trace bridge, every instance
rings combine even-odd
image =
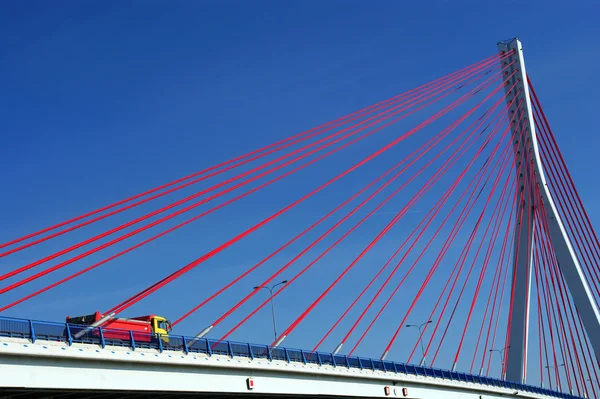
[[[239,397],[592,398],[599,397],[600,314],[598,310],[600,244],[526,69],[521,41],[513,39],[498,43],[498,53],[428,83],[335,120],[149,190],[0,244],[0,260],[12,260],[2,273],[0,332],[0,389],[6,397]],[[223,239],[217,230],[199,249],[203,254],[107,310],[61,321],[38,321],[19,313],[20,307],[93,275],[105,266],[197,221],[210,220],[215,227],[220,220],[243,219],[238,233]],[[133,310],[149,313],[145,298],[187,279],[198,278],[203,298],[171,322],[159,315],[132,317]],[[242,248],[256,261],[228,281],[210,281],[191,272]],[[262,344],[232,341],[230,337],[248,335],[253,317],[271,312],[274,340]],[[250,209],[246,201],[279,198],[286,204],[256,221],[242,218],[239,209]],[[289,292],[295,293],[286,306],[277,308],[289,324],[278,334],[274,302]],[[263,230],[274,228],[273,249],[262,255]],[[251,278],[264,280],[245,293],[231,288]],[[331,253],[344,263],[343,267],[322,267]],[[270,295],[257,306],[251,301],[265,288]],[[180,324],[196,331],[188,335],[174,333]],[[382,227],[374,221],[376,214],[388,220]],[[288,216],[303,206],[305,211],[298,217]],[[298,342],[303,349],[289,348],[288,342]],[[355,355],[368,345],[369,356]],[[195,192],[177,199],[187,189]],[[302,277],[313,272],[312,282]],[[340,188],[340,180],[353,183]],[[151,212],[142,209],[157,204]],[[397,129],[386,135],[381,130]]]

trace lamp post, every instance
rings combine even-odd
[[[547,365],[544,367],[549,370],[551,369],[556,370],[557,368],[555,366]],[[562,363],[557,366],[558,367],[565,367],[565,365],[566,364]],[[541,386],[543,389],[543,380]]]
[[[274,331],[275,343],[277,340],[277,336],[276,321],[274,304],[273,297],[273,293],[275,288],[288,282],[288,280],[284,280],[280,282],[275,284],[270,287],[266,286],[258,286],[252,287],[256,290],[257,289],[266,289],[269,291],[272,313],[273,331]]]
[[[423,327],[432,322],[432,320],[428,320],[428,321],[423,323],[419,325],[409,324],[406,325],[407,328],[412,327],[418,328],[419,334],[418,343],[419,341],[421,346],[422,352],[422,359],[420,363],[421,367],[425,365],[425,355],[424,346],[422,340],[422,333],[421,331]]]
[[[598,384],[598,380],[589,378],[587,378],[586,381],[592,383],[593,386],[594,381],[597,385]],[[586,398],[587,398],[587,394],[584,393]]]
[[[593,384],[595,382],[597,385],[598,381],[599,380],[588,378],[587,377],[586,382],[589,382]],[[587,399],[587,394],[584,393],[584,394]]]
[[[504,353],[506,349],[510,348],[510,345],[500,349],[490,349],[489,352],[498,352],[500,355],[501,365],[501,369],[500,374],[501,372],[501,378],[503,379],[505,378],[504,373]]]
[[[550,370],[551,369],[555,370],[558,374],[558,368],[562,367],[565,368],[566,368],[566,365],[563,363],[561,363],[556,366],[546,365],[545,368]],[[570,386],[569,387],[570,394],[572,394],[572,390]],[[560,378],[558,375],[557,373],[558,378]]]
[[[550,365],[546,365],[545,368],[550,369],[556,369],[556,367]],[[557,366],[558,367],[564,367],[565,365],[566,364],[562,363]]]

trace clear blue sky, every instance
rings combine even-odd
[[[596,179],[598,138],[596,117],[598,101],[594,94],[600,87],[598,46],[600,5],[593,1],[515,1],[493,2],[467,1],[334,1],[59,1],[6,2],[0,6],[0,115],[2,190],[0,197],[0,238],[2,242],[139,192],[362,108],[496,53],[496,41],[518,36],[524,43],[528,69],[594,224],[600,224],[600,207]],[[73,283],[12,310],[7,315],[52,320],[108,308],[200,255],[244,226],[268,215],[278,194],[273,198],[234,210],[227,216],[215,217],[156,243],[138,255],[131,255]],[[220,259],[132,309],[131,313],[158,313],[174,318],[204,297],[207,292],[265,255],[266,243],[287,227],[282,223],[236,251],[230,258]],[[288,325],[297,313],[296,298],[304,292],[318,293],[308,280],[303,288],[282,296],[278,304],[281,327]],[[179,326],[179,333],[194,334],[236,299],[232,296]],[[256,322],[232,338],[258,342],[270,341],[269,312],[258,314]],[[0,261],[4,270],[30,261],[70,240],[57,240],[50,246]],[[378,356],[391,331],[382,328],[360,354]],[[310,347],[320,333],[305,327],[289,341],[290,346]],[[294,220],[322,214],[322,209],[306,207]],[[322,322],[333,307],[327,304],[315,322]],[[404,336],[413,346],[413,331]],[[398,349],[397,358],[404,358],[405,351]]]

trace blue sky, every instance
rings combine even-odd
[[[594,94],[600,86],[597,72],[600,6],[593,2],[524,1],[487,2],[327,1],[208,1],[186,2],[130,1],[38,2],[3,4],[0,16],[0,89],[0,116],[2,188],[0,199],[0,238],[2,242],[139,192],[302,131],[407,90],[495,53],[497,41],[518,36],[523,42],[529,72],[593,222],[600,223],[599,188],[593,183],[598,142],[595,114],[598,102]],[[5,314],[60,321],[64,316],[106,309],[196,257],[286,201],[280,189],[246,207],[235,208],[230,214],[210,218],[200,227],[183,230],[148,249]],[[203,298],[203,294],[260,259],[269,245],[293,223],[325,212],[316,202],[227,257],[191,274],[183,283],[154,296],[133,309],[138,313],[161,313],[173,319]],[[266,343],[270,338],[269,312],[261,312],[256,323],[233,338]],[[180,334],[195,334],[236,298],[232,298],[180,326]],[[304,288],[280,299],[281,326],[293,321],[295,296],[319,292],[307,280]],[[0,261],[4,269],[38,258],[42,252],[34,251]],[[381,349],[376,340],[387,340],[391,331],[382,329],[361,354],[377,356]],[[315,341],[309,329],[301,332],[290,342],[291,346],[310,347]],[[301,188],[309,187],[313,177],[304,174],[294,183]],[[323,323],[332,305],[326,305],[314,323]],[[40,251],[48,251],[70,241],[60,239]],[[343,182],[346,191],[360,187],[356,181]],[[344,161],[357,155],[349,150]],[[356,245],[366,242],[356,237]],[[347,289],[358,289],[358,282]]]

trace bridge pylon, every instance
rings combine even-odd
[[[531,100],[521,42],[517,38],[498,43],[499,53],[515,52],[501,61],[503,68],[507,66],[505,76],[512,76],[506,84],[506,98],[514,141],[514,150],[517,179],[517,207],[514,238],[513,269],[509,327],[506,345],[505,379],[521,383],[526,381],[530,305],[532,258],[535,227],[536,223],[542,223],[548,227],[550,239],[560,270],[563,275],[595,353],[596,359],[600,362],[600,313],[596,305],[591,291],[548,187],[542,166],[532,109]],[[535,212],[536,203],[544,207],[544,212]],[[536,201],[535,196],[541,193],[541,200]],[[539,220],[544,214],[547,220]]]

